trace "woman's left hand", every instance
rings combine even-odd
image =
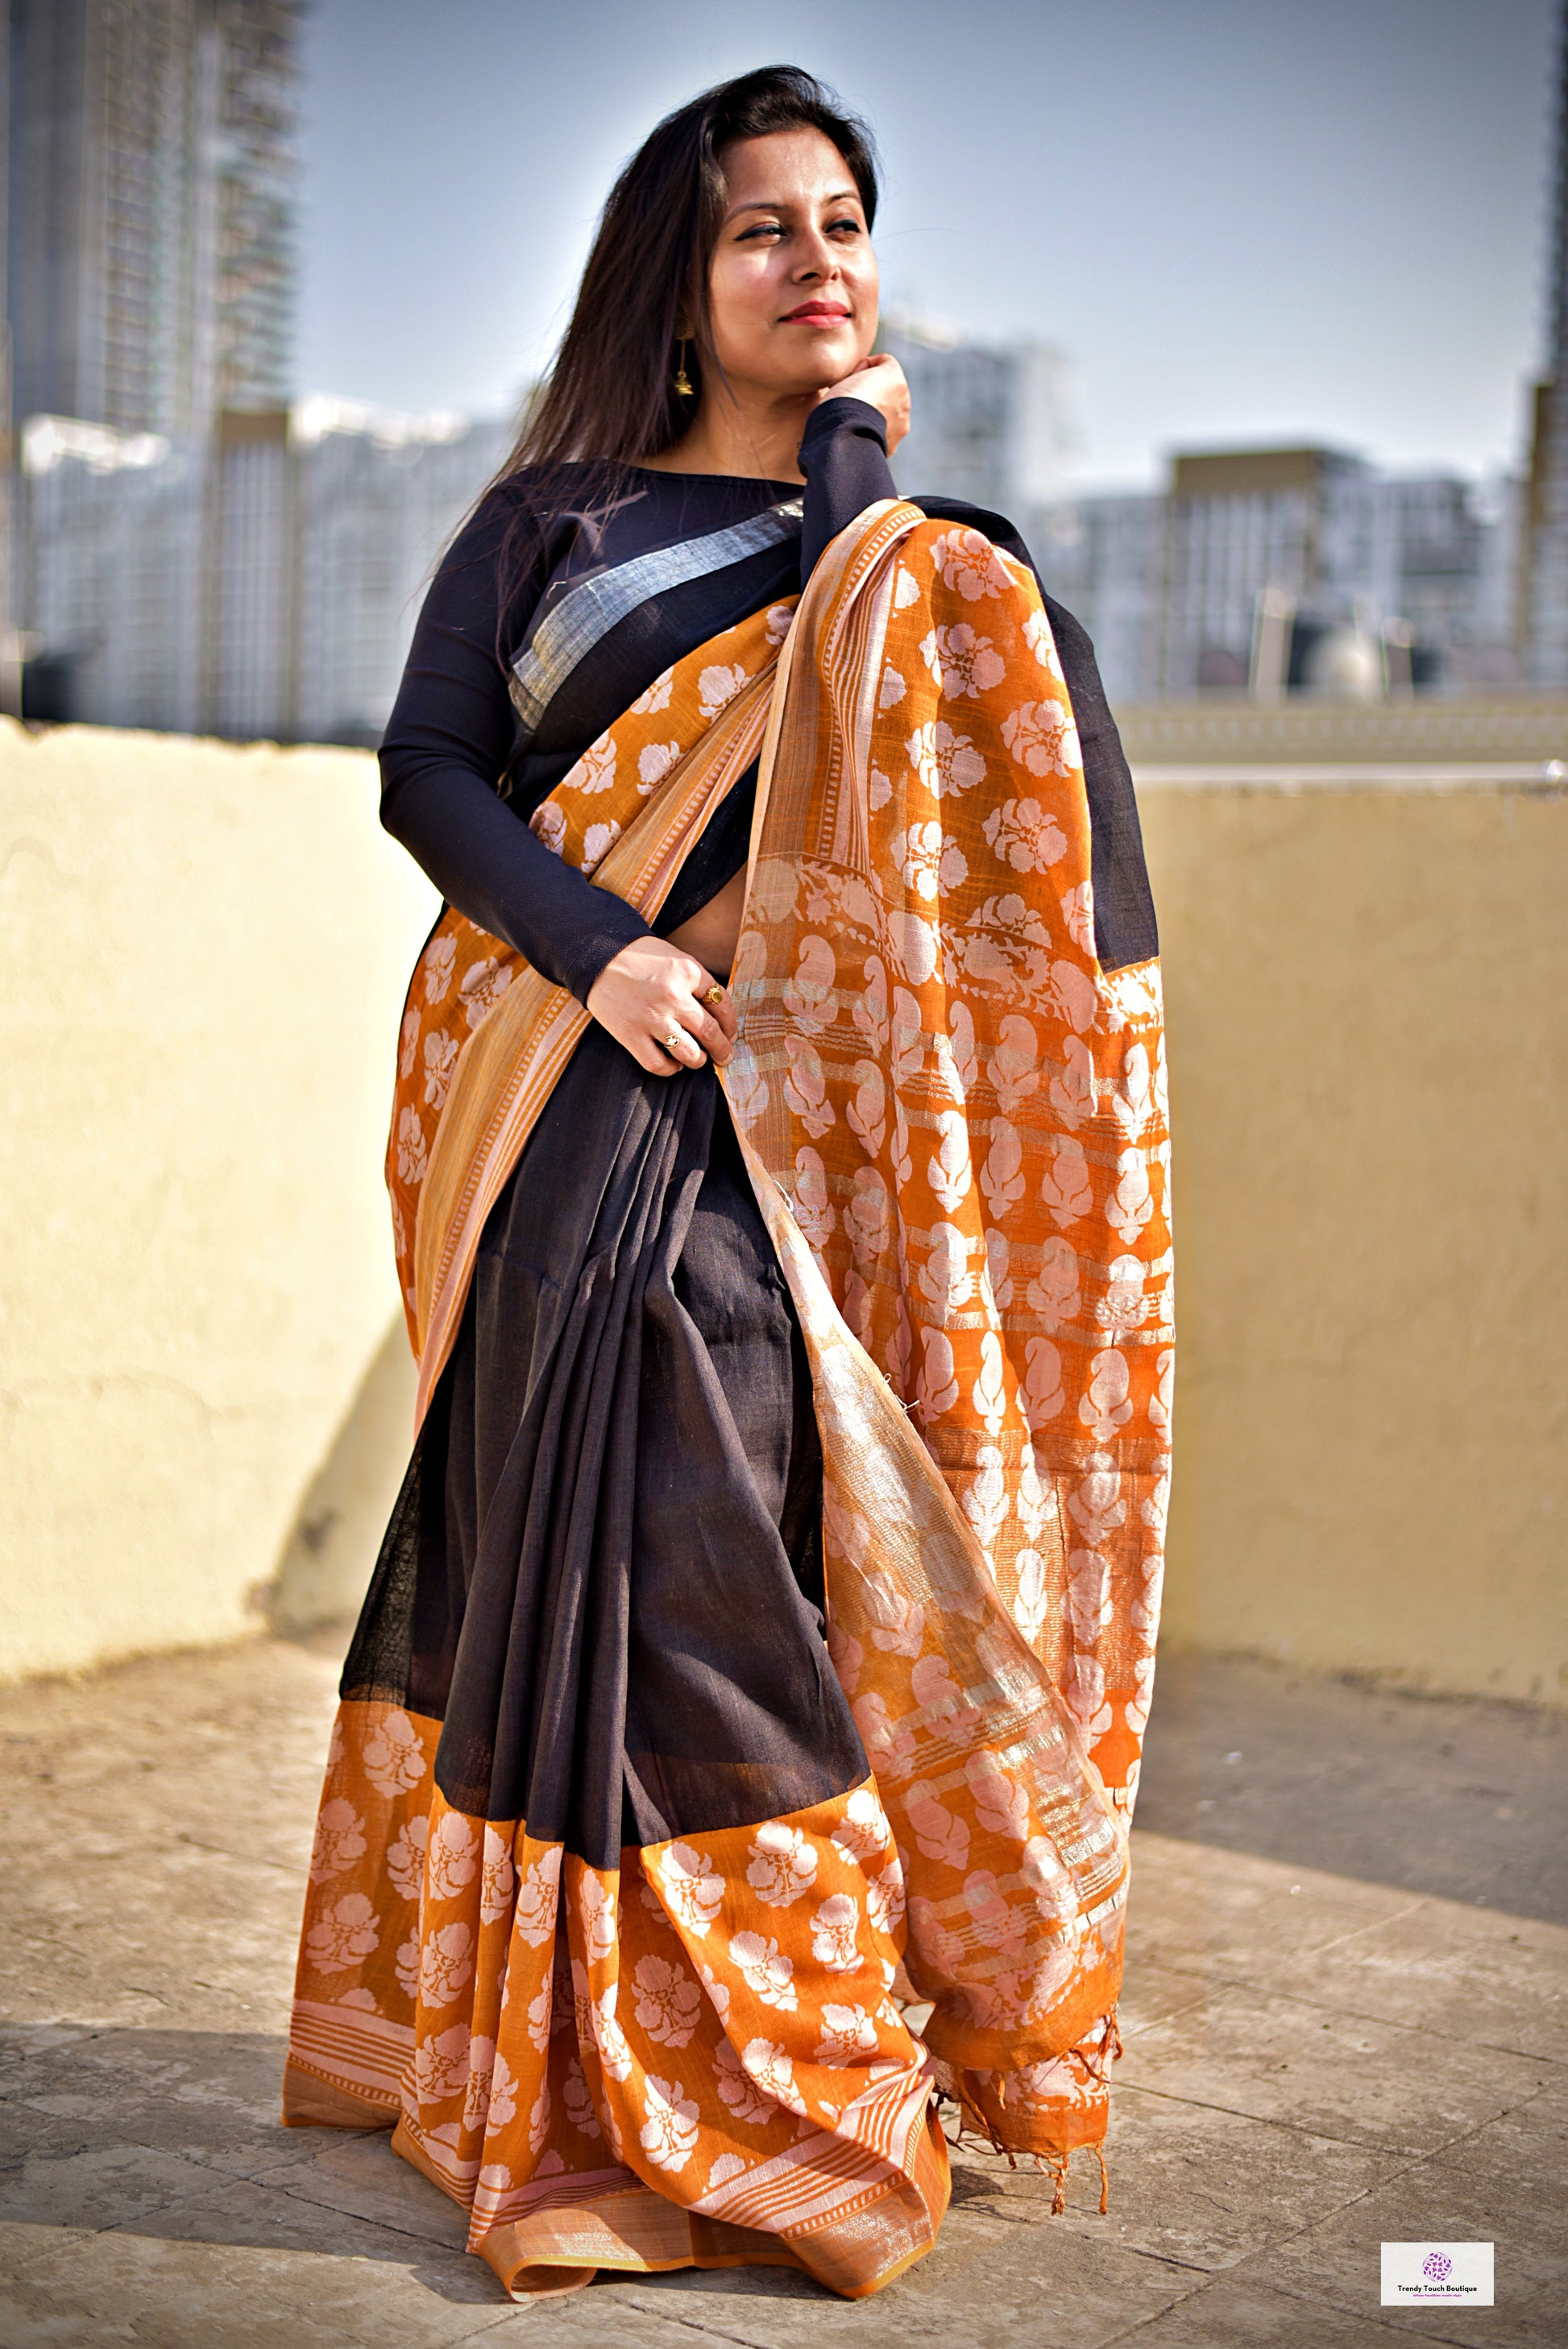
[[[709,1058],[721,1068],[732,1058],[737,1022],[731,997],[707,968],[666,940],[650,935],[633,941],[604,966],[584,1000],[587,1010],[649,1073],[669,1077],[679,1068],[702,1067]]]
[[[847,398],[861,399],[876,409],[884,419],[890,457],[908,433],[912,416],[909,387],[900,362],[887,355],[871,355],[847,377],[829,387],[820,396],[822,399]]]

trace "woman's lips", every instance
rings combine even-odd
[[[820,304],[807,304],[786,315],[781,323],[804,323],[828,325],[835,325],[846,322],[851,315],[846,306]]]

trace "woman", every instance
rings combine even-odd
[[[383,753],[384,815],[449,901],[415,973],[403,1027],[387,1179],[420,1388],[415,1453],[346,1669],[305,1917],[284,2109],[291,2121],[396,2126],[395,2147],[472,2212],[471,2241],[514,2294],[574,2289],[599,2270],[782,2262],[858,2297],[932,2248],[948,2193],[938,2089],[997,2147],[1051,2163],[1103,2137],[1126,1881],[1126,1826],[1151,1675],[1169,1418],[1169,1257],[1155,937],[1130,787],[1086,638],[1041,590],[1009,524],[945,501],[901,501],[886,467],[908,415],[901,370],[875,356],[874,168],[866,135],[803,73],[774,67],[707,93],[658,127],[612,191],[556,367],[511,461],[447,556],[426,605]]]

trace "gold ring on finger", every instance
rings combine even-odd
[[[672,1030],[662,1041],[663,1049],[672,1057],[678,1057],[676,1048],[681,1042],[684,1031],[677,1030]]]
[[[716,982],[704,992],[703,1000],[711,1007],[717,1008],[722,1004],[725,999],[725,988]]]

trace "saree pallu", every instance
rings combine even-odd
[[[470,2240],[514,2293],[574,2288],[596,2270],[782,2261],[852,2297],[878,2289],[934,2244],[949,2186],[935,2085],[998,2147],[1055,2166],[1104,2137],[1128,1873],[1126,1834],[1152,1677],[1171,1424],[1171,1248],[1158,966],[1104,971],[1096,957],[1089,823],[1070,704],[1033,575],[979,535],[894,502],[864,513],[820,561],[793,617],[776,605],[677,662],[589,750],[532,818],[542,839],[653,917],[715,812],[761,750],[746,910],[732,981],[740,1039],[724,1082],[735,1135],[809,1370],[819,1449],[826,1641],[775,1524],[728,1517],[693,1470],[691,1587],[651,1598],[638,1585],[639,1509],[683,1506],[678,1458],[650,1501],[645,1433],[667,1400],[614,1333],[677,1319],[678,1252],[707,1159],[713,1081],[650,1081],[584,1156],[583,1246],[539,1278],[511,1450],[493,1482],[523,1513],[523,1563],[485,1553],[439,1621],[386,1552],[366,1614],[403,1625],[401,1661],[365,1665],[335,1730],[301,1951],[284,2115],[359,2127],[397,2121],[396,2147],[471,2212]],[[427,1434],[511,1180],[591,1023],[582,1007],[452,912],[420,957],[405,1018],[387,1170]],[[761,1557],[767,1611],[725,1607],[725,1543]],[[525,1673],[475,1630],[489,1576]],[[727,1426],[722,1378],[667,1408]],[[554,1481],[566,1497],[537,1541],[525,1499]],[[914,2037],[894,1985],[931,2010]]]

